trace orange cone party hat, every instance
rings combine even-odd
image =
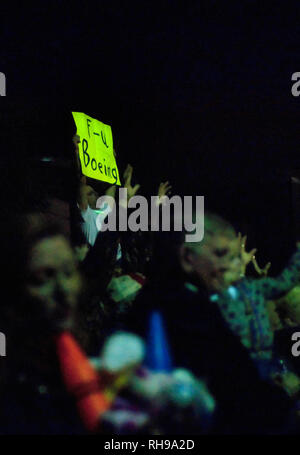
[[[63,332],[55,337],[56,347],[58,357],[60,364],[61,371],[64,382],[69,393],[75,396],[79,413],[86,428],[90,431],[96,431],[100,424],[101,415],[110,408],[111,401],[105,395],[100,385],[100,377],[93,367],[84,353],[73,337],[69,332]]]

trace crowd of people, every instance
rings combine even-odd
[[[0,358],[0,434],[144,434],[149,435],[178,434],[296,434],[300,428],[300,372],[299,357],[292,355],[292,335],[300,324],[300,243],[295,244],[295,252],[281,274],[276,277],[269,276],[270,263],[261,268],[256,261],[256,249],[247,250],[247,236],[236,232],[232,224],[215,213],[204,211],[204,238],[198,242],[186,242],[185,230],[131,231],[102,231],[101,227],[112,209],[109,205],[97,208],[97,199],[103,195],[112,196],[119,205],[115,185],[90,179],[83,175],[79,157],[80,136],[73,136],[74,156],[78,186],[76,201],[69,204],[70,218],[50,211],[51,203],[38,209],[34,203],[19,211],[4,212],[1,222],[3,298],[0,310],[0,331],[6,335],[7,356]],[[132,185],[133,166],[127,165],[120,183],[127,191],[127,204],[140,190],[140,184]],[[172,191],[170,182],[161,182],[156,192],[159,208]],[[248,267],[251,263],[257,277],[248,277]]]

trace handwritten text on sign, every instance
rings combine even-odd
[[[72,112],[73,117],[76,125],[77,131],[81,141],[79,149],[79,155],[82,168],[82,173],[88,177],[107,182],[120,185],[119,175],[113,148],[113,141],[111,127],[83,113],[76,112]]]

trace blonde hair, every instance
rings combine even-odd
[[[204,217],[204,234],[203,241],[198,243],[197,242],[193,243],[186,243],[190,247],[198,245],[198,246],[205,242],[206,240],[211,238],[215,236],[219,236],[222,235],[232,239],[236,238],[236,233],[234,227],[226,220],[220,216],[214,213],[210,212],[205,212]],[[194,214],[192,219],[196,218],[196,214]]]

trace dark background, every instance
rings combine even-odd
[[[160,181],[168,179],[173,184],[173,194],[204,195],[206,208],[214,209],[234,222],[237,228],[248,234],[249,247],[258,247],[258,262],[272,261],[271,272],[276,273],[284,265],[294,247],[295,238],[299,235],[298,184],[292,184],[291,177],[299,175],[299,128],[300,98],[291,96],[292,74],[300,70],[300,3],[280,1],[189,1],[181,2],[120,1],[78,2],[59,1],[41,2],[34,6],[1,4],[0,55],[0,70],[7,75],[7,96],[0,99],[1,131],[2,204],[12,205],[29,190],[42,199],[46,185],[52,185],[59,194],[68,197],[73,188],[68,169],[53,170],[36,164],[43,156],[52,156],[68,161],[72,155],[71,139],[72,129],[70,110],[82,111],[111,125],[116,143],[121,171],[128,161],[134,166],[134,181],[141,184],[141,192],[147,195],[154,194]]]

